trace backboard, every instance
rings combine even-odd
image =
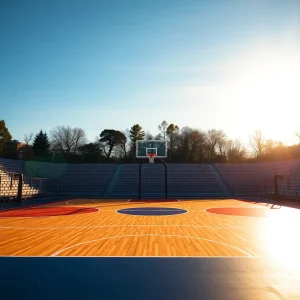
[[[152,153],[154,153],[156,158],[166,158],[167,156],[167,141],[165,140],[138,140],[136,143],[136,157],[139,158],[148,158],[147,154]]]

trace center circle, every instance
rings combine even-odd
[[[123,214],[141,216],[159,216],[172,215],[183,214],[187,212],[187,210],[183,209],[172,208],[164,207],[140,207],[138,208],[133,208],[121,209],[117,211],[118,213]]]

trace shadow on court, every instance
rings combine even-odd
[[[0,260],[0,286],[3,299],[29,299],[33,300],[40,299],[115,299],[130,300],[135,299],[152,300],[207,299],[211,300],[228,299],[300,299],[300,288],[299,284],[300,276],[299,269],[293,271],[283,268],[270,259],[248,258],[112,258],[81,258],[63,257],[57,258],[45,257],[41,258],[3,257]]]

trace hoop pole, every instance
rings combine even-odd
[[[142,166],[144,163],[142,162],[139,166],[139,194],[138,196],[141,201],[141,199],[142,181]]]
[[[160,159],[161,162],[163,163],[165,171],[165,199],[168,199],[168,177],[167,170],[167,166],[164,160]]]

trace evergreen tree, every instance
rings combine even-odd
[[[132,126],[130,130],[129,135],[131,142],[131,154],[134,158],[135,157],[136,149],[136,141],[139,140],[144,140],[145,136],[145,132],[143,131],[141,126],[138,124],[136,124]]]
[[[32,148],[34,149],[35,155],[40,156],[47,156],[49,152],[50,147],[50,143],[46,132],[44,132],[41,130],[35,137]]]
[[[0,154],[2,153],[4,146],[7,142],[11,141],[12,137],[8,129],[7,128],[4,120],[0,120]]]

